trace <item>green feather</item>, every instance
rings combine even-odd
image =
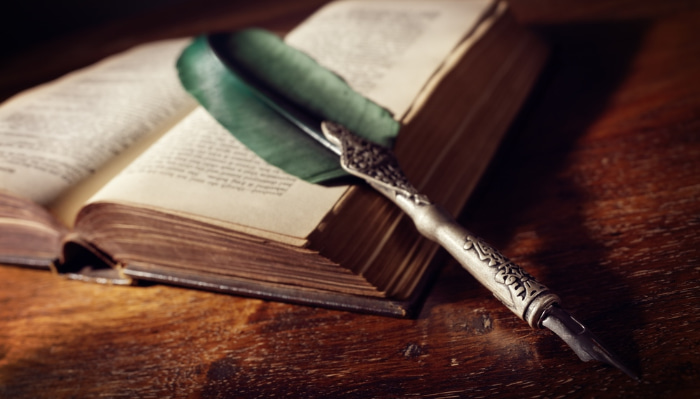
[[[183,86],[229,131],[240,141],[269,163],[307,181],[318,183],[347,175],[339,166],[338,157],[299,129],[295,124],[313,125],[312,129],[319,130],[320,121],[326,119],[345,125],[359,135],[390,148],[398,132],[400,124],[392,118],[389,112],[354,91],[339,77],[321,66],[305,54],[288,46],[276,36],[263,30],[251,29],[216,36],[209,42],[203,37],[196,39],[183,53],[178,61],[178,69]],[[216,52],[210,47],[210,42],[215,44]]]

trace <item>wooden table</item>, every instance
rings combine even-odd
[[[111,287],[65,281],[47,273],[8,267],[0,267],[0,398],[111,397],[548,397],[594,397],[677,398],[700,397],[700,94],[700,13],[691,2],[615,2],[599,0],[587,3],[513,0],[515,14],[541,32],[556,48],[549,67],[461,220],[508,254],[562,296],[567,307],[642,374],[641,383],[606,365],[582,362],[549,331],[529,329],[453,263],[446,264],[417,320],[400,320],[263,301],[157,285],[146,287]],[[286,30],[318,5],[321,1],[244,3],[209,1],[206,9],[187,2],[92,27],[37,44],[0,65],[0,90],[3,96],[142,41],[252,24]]]

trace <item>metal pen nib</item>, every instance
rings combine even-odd
[[[639,377],[616,356],[604,347],[594,334],[582,324],[559,306],[554,305],[545,311],[541,325],[548,328],[566,342],[582,361],[596,360],[614,366],[632,378],[639,381]]]

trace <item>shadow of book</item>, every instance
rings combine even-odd
[[[604,112],[611,100],[610,96],[623,81],[649,27],[645,21],[605,23],[539,27],[539,31],[552,45],[554,50],[549,63],[534,92],[511,129],[497,155],[460,217],[463,223],[533,273],[539,280],[561,296],[564,304],[624,358],[634,358],[637,352],[631,332],[640,325],[640,314],[626,285],[612,269],[608,257],[610,248],[591,233],[589,216],[585,214],[584,204],[591,201],[588,189],[580,183],[579,175],[582,171],[569,168],[574,146]],[[454,302],[478,296],[463,290],[481,290],[483,295],[490,296],[465,274],[452,262],[449,270],[443,271],[424,308],[423,316],[437,303]],[[540,350],[547,352],[563,344],[555,339],[541,340]],[[604,167],[601,159],[592,159],[587,163]]]

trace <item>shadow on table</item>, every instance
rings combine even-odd
[[[506,140],[460,218],[466,226],[500,249],[520,240],[515,234],[519,227],[532,229],[538,243],[533,247],[525,241],[522,253],[509,254],[515,260],[529,258],[522,265],[563,298],[565,306],[626,359],[635,359],[637,351],[631,332],[640,325],[640,316],[625,282],[603,264],[609,251],[597,237],[592,237],[582,211],[589,198],[585,188],[580,186],[566,170],[571,152],[579,138],[585,135],[605,109],[611,96],[625,77],[649,27],[645,21],[622,22],[540,27],[539,32],[552,44],[553,52],[549,63],[529,100],[508,134]],[[437,304],[456,303],[475,295],[464,291],[479,290],[482,295],[491,296],[466,275],[447,270],[437,281],[424,307],[421,318],[427,316]],[[564,345],[556,339],[542,339],[538,344],[543,351],[552,351],[552,345]],[[639,367],[637,358],[632,366]]]

